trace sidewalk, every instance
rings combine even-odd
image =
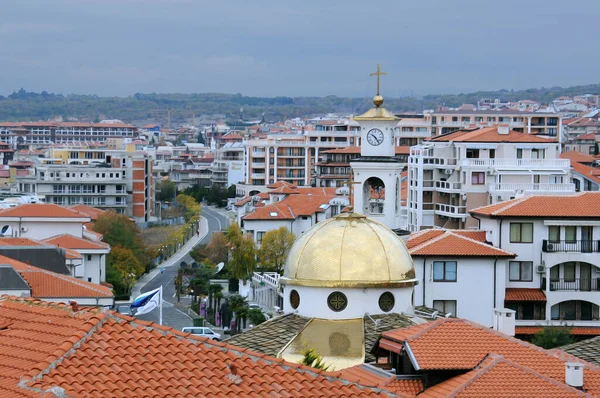
[[[200,217],[199,224],[199,229],[200,233],[195,235],[172,256],[159,265],[149,273],[142,276],[136,283],[132,289],[131,294],[131,300],[140,295],[142,288],[159,274],[160,274],[161,268],[170,267],[179,264],[184,257],[208,234],[208,222],[204,217]]]

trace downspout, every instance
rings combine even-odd
[[[478,222],[478,230],[482,229],[481,228],[481,219],[471,213],[471,217],[477,220]]]
[[[498,248],[502,249],[502,228],[503,218],[500,218],[499,231],[499,244]]]
[[[19,226],[18,237],[21,237],[21,229],[22,221],[22,217],[19,217]]]
[[[493,279],[493,308],[495,308],[496,304],[496,300],[497,288],[496,284],[497,280],[497,263],[498,257],[495,257],[493,269],[494,274]]]
[[[423,260],[423,291],[422,296],[423,306],[426,306],[425,298],[426,296],[426,291],[425,293],[426,285],[425,277],[426,269],[426,264],[427,256],[425,256]]]

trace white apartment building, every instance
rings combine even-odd
[[[214,161],[211,168],[212,172],[211,181],[213,186],[224,188],[245,181],[244,150],[243,137],[237,132],[231,132],[215,141],[216,148]]]
[[[548,324],[558,325],[565,323],[578,327],[597,328],[600,335],[600,192],[583,192],[564,196],[529,196],[472,210],[471,214],[479,219],[479,227],[487,233],[487,240],[500,249],[515,253],[516,258],[510,261],[505,272],[507,294],[506,305],[516,311],[517,334],[533,334],[542,326]]]
[[[20,147],[27,146],[31,144],[47,144],[86,141],[103,142],[110,138],[133,138],[138,136],[138,130],[135,126],[118,122],[89,123],[81,122],[2,122],[0,125],[0,140],[9,144],[14,147]]]
[[[438,227],[461,229],[477,226],[477,222],[467,213],[473,208],[496,203],[533,193],[542,195],[575,193],[575,186],[571,181],[570,160],[560,158],[560,147],[556,140],[513,131],[506,126],[495,126],[474,130],[464,130],[432,138],[427,142],[411,148],[408,166],[408,229],[414,232],[425,228]]]

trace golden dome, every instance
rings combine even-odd
[[[412,259],[403,241],[387,227],[380,223],[355,213],[343,213],[315,225],[306,231],[294,242],[285,265],[282,283],[292,285],[331,287],[394,287],[411,286],[416,283]]]
[[[380,107],[383,103],[384,102],[384,98],[380,95],[377,95],[373,97],[373,102],[376,107]]]

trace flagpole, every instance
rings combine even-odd
[[[162,313],[163,295],[163,287],[161,284],[160,293],[159,310],[159,324],[162,325]]]

